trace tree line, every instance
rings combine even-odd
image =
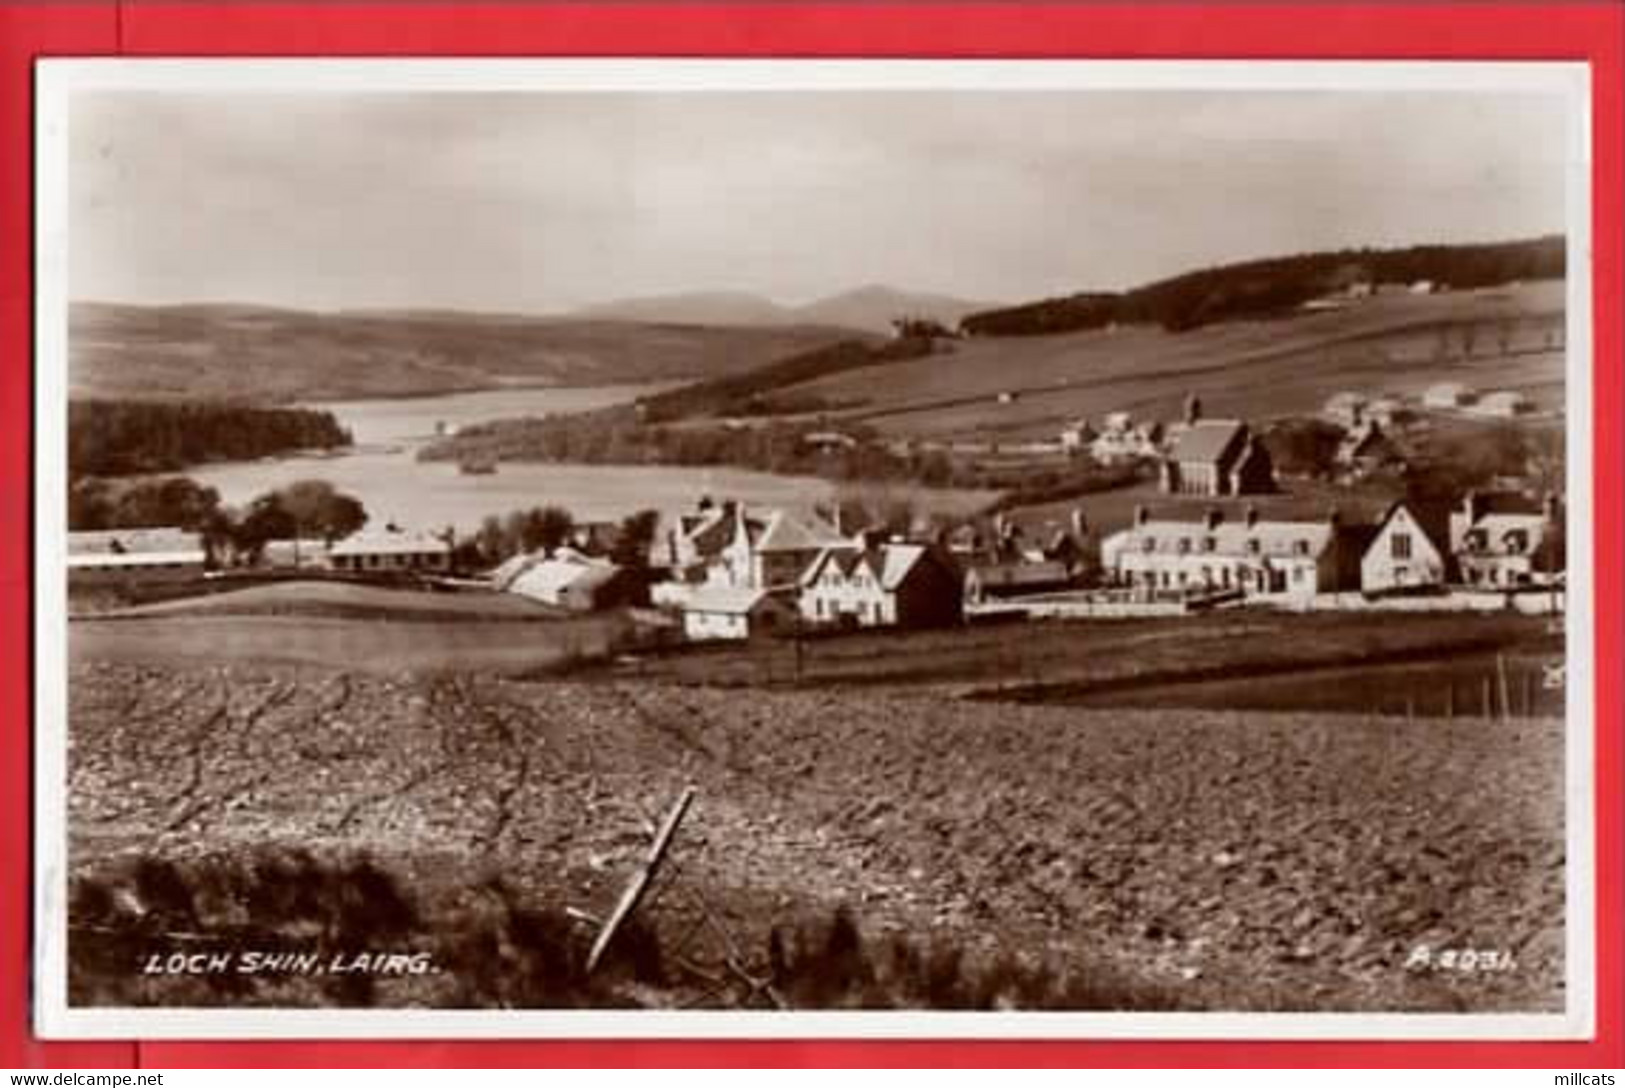
[[[1095,291],[968,315],[960,326],[969,335],[1006,336],[1041,335],[1101,328],[1114,324],[1153,324],[1177,332],[1231,319],[1283,314],[1358,281],[1373,284],[1410,284],[1425,280],[1454,290],[1498,286],[1516,281],[1563,278],[1566,266],[1566,246],[1561,235],[1497,244],[1327,251],[1236,263],[1197,270],[1119,293]]]
[[[284,539],[320,539],[330,543],[360,530],[369,520],[362,502],[323,481],[306,479],[262,494],[240,509],[222,505],[218,491],[183,475],[128,482],[88,476],[70,483],[68,507],[69,529],[79,531],[171,527],[199,533],[212,560],[219,565],[228,556],[251,563],[257,561],[269,541]]]
[[[301,449],[329,449],[351,445],[352,437],[329,411],[294,408],[268,408],[218,402],[91,400],[72,400],[69,406],[68,459],[70,478],[168,472],[212,461],[247,460]]]

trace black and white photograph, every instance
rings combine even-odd
[[[35,483],[38,1022],[53,1034],[806,1036],[1583,1037],[1591,1021],[1589,264],[1585,68],[1557,63],[250,60],[52,60],[39,66]]]

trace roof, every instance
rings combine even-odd
[[[89,531],[70,531],[68,535],[68,551],[70,555],[122,555],[142,553],[203,553],[202,534],[171,527],[142,528]]]
[[[1247,431],[1246,424],[1236,420],[1201,420],[1179,430],[1175,436],[1169,457],[1176,462],[1215,463],[1221,461],[1230,449],[1245,438]]]
[[[1049,584],[1070,582],[1070,575],[1065,564],[1058,561],[1030,562],[1013,561],[995,563],[973,564],[968,571],[982,584],[1000,586]]]
[[[1158,519],[1113,534],[1111,545],[1159,555],[1209,554],[1242,557],[1304,555],[1299,549],[1300,541],[1309,555],[1320,556],[1335,538],[1334,525],[1330,520],[1306,521],[1257,520],[1250,526],[1244,521],[1222,521],[1211,527],[1203,520],[1178,520]],[[1210,536],[1215,543],[1210,552],[1201,545]],[[1181,551],[1180,541],[1187,541],[1186,551]],[[1145,547],[1145,540],[1151,540],[1151,549]]]
[[[774,604],[778,603],[769,591],[761,588],[702,585],[696,587],[683,602],[682,607],[685,612],[699,612],[734,615],[744,615],[755,611],[765,604]]]
[[[380,533],[357,533],[340,541],[333,546],[330,553],[334,557],[361,555],[448,553],[451,549],[447,541],[425,534],[387,531]]]
[[[568,558],[549,558],[535,561],[511,580],[506,587],[508,591],[529,597],[544,599],[556,598],[560,592],[577,583],[597,569],[607,569],[612,576],[615,569],[607,564],[592,564]]]
[[[833,563],[846,575],[850,575],[860,564],[867,566],[883,590],[890,591],[899,587],[926,556],[930,549],[926,545],[914,543],[887,542],[866,551],[858,551],[847,547],[825,549],[803,573],[801,581],[804,585],[811,584],[820,575],[827,565]]]
[[[783,510],[772,510],[759,520],[749,515],[745,515],[747,528],[757,552],[766,553],[778,551],[812,551],[849,544],[833,526],[829,526],[820,519],[803,519]]]
[[[1413,500],[1399,500],[1390,505],[1379,520],[1377,530],[1379,534],[1385,529],[1396,514],[1402,509],[1406,511],[1413,522],[1418,526],[1441,553],[1448,551],[1450,507],[1442,503]]]

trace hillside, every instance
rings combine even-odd
[[[580,309],[570,316],[598,321],[656,322],[687,325],[729,325],[751,327],[806,325],[836,327],[868,332],[889,332],[894,319],[905,317],[931,319],[953,328],[967,314],[986,309],[989,304],[938,294],[908,291],[882,285],[867,285],[798,306],[783,305],[765,297],[747,292],[692,292],[619,300]]]
[[[1164,418],[1175,415],[1186,392],[1200,394],[1210,414],[1259,418],[1317,410],[1331,394],[1344,389],[1414,396],[1435,381],[1461,381],[1480,389],[1518,389],[1544,410],[1558,407],[1562,400],[1564,284],[1555,280],[1500,289],[1432,295],[1382,295],[1342,309],[1271,321],[1234,321],[1176,334],[1149,325],[1036,337],[974,338],[950,343],[929,357],[846,371],[778,390],[783,401],[844,406],[840,417],[892,435],[950,440],[1050,437],[1069,419],[1122,410]]]
[[[799,325],[716,327],[427,311],[322,313],[238,305],[135,306],[81,301],[70,310],[70,385],[73,396],[241,399],[284,401],[420,395],[524,385],[596,385],[713,377],[742,371],[850,336],[847,330]]]
[[[963,329],[973,335],[1040,335],[1125,324],[1154,324],[1176,331],[1239,318],[1288,314],[1311,300],[1376,288],[1422,286],[1464,290],[1502,286],[1526,280],[1560,279],[1565,275],[1566,249],[1561,235],[1501,243],[1328,251],[1260,259],[1195,270],[1120,293],[1092,292],[973,314],[963,320]]]

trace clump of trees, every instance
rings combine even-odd
[[[1343,439],[1343,429],[1330,422],[1313,418],[1294,418],[1280,421],[1267,429],[1261,437],[1276,469],[1285,475],[1323,479],[1334,476],[1337,466],[1337,454]]]
[[[193,465],[224,460],[246,460],[301,449],[327,449],[351,445],[352,437],[330,412],[295,408],[266,408],[214,402],[75,400],[69,404],[68,460],[70,479],[175,471]]]
[[[1375,284],[1405,284],[1426,280],[1460,289],[1495,286],[1521,280],[1558,279],[1565,275],[1565,242],[1560,235],[1529,240],[1486,245],[1424,246],[1384,250],[1368,249],[1320,252],[1244,262],[1198,270],[1119,293],[1084,293],[974,314],[962,319],[961,328],[969,334],[999,336],[1040,335],[1101,328],[1111,324],[1154,324],[1175,332],[1226,320],[1281,314],[1347,285],[1351,277]]]
[[[92,477],[70,483],[68,506],[69,528],[74,531],[170,527],[200,533],[212,556],[230,553],[253,560],[259,556],[269,540],[315,537],[331,542],[361,529],[369,519],[362,502],[321,480],[299,481],[261,495],[239,510],[222,505],[217,491],[182,475],[131,482]]]
[[[550,505],[511,512],[505,516],[488,516],[472,538],[461,545],[456,557],[460,565],[470,567],[493,566],[515,555],[537,553],[551,555],[575,536],[577,524],[569,510]],[[659,526],[659,513],[646,509],[627,516],[618,523],[605,549],[590,541],[582,549],[590,554],[600,549],[611,562],[635,571],[647,571],[649,552]]]

